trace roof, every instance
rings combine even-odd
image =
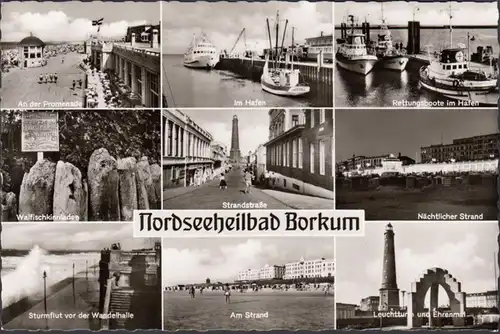
[[[37,37],[31,35],[29,36],[24,38],[20,41],[18,45],[27,46],[44,46],[45,44],[42,40]]]

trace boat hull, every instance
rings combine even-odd
[[[275,95],[284,96],[300,96],[309,93],[311,87],[299,85],[293,87],[289,87],[277,86],[266,81],[263,75],[261,78],[261,86],[263,90],[267,92]]]
[[[379,61],[382,68],[389,70],[397,71],[401,72],[405,70],[409,60],[409,58],[404,56],[383,56],[385,57],[381,57]]]
[[[476,81],[464,80],[460,81],[453,78],[429,78],[426,71],[427,67],[423,66],[420,70],[420,82],[421,86],[429,90],[445,95],[461,97],[459,96],[468,96],[472,93],[481,94],[487,94],[494,91],[497,86],[497,80],[492,80]]]
[[[199,57],[192,59],[184,59],[184,66],[191,68],[202,69],[206,69],[210,70],[214,68],[217,64],[218,63],[218,59],[213,57],[207,56],[201,56],[203,57]]]
[[[363,75],[366,75],[371,72],[374,67],[378,61],[376,57],[358,57],[348,58],[338,53],[336,55],[336,61],[339,66],[344,69],[349,71]]]

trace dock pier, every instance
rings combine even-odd
[[[294,69],[299,69],[302,77],[311,87],[311,94],[317,96],[321,96],[321,101],[329,101],[330,106],[333,99],[333,64],[324,64],[321,57],[317,57],[320,59],[317,63],[294,63]],[[259,82],[263,71],[265,60],[246,58],[221,58],[215,69],[229,71],[247,79],[251,80],[255,82]],[[278,63],[281,68],[291,68],[290,62],[279,61]]]

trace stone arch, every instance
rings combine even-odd
[[[412,283],[411,291],[408,293],[407,324],[409,328],[421,327],[423,318],[418,314],[424,312],[424,303],[427,292],[430,288],[429,323],[430,328],[434,325],[433,320],[433,309],[438,307],[438,296],[439,286],[443,287],[450,301],[450,305],[451,313],[459,313],[464,316],[457,317],[453,317],[453,326],[465,326],[465,321],[466,299],[465,293],[461,291],[461,283],[444,269],[440,268],[430,268],[422,275],[418,281]]]

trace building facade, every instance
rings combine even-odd
[[[259,146],[256,151],[256,179],[259,180],[263,177],[264,177],[266,170],[266,165],[267,161],[266,160],[266,147],[263,145],[259,145]]]
[[[227,164],[228,156],[227,148],[224,144],[217,142],[215,142],[211,144],[212,161],[213,159],[214,163],[214,168],[225,168]]]
[[[499,157],[497,145],[500,140],[500,132],[492,134],[456,139],[450,144],[445,144],[433,145],[425,147],[421,147],[421,163],[434,163],[454,161],[474,161],[495,159]]]
[[[379,306],[380,298],[379,296],[368,296],[370,297],[363,298],[360,303],[360,308],[359,306],[360,311],[367,311],[371,312],[378,311]]]
[[[305,39],[307,50],[307,59],[317,59],[319,54],[322,53],[324,60],[332,60],[333,54],[333,34],[325,35],[321,32],[320,36],[308,38]]]
[[[489,291],[478,293],[472,293],[466,294],[466,302],[467,308],[490,308],[497,307],[498,292],[494,290],[493,291]]]
[[[153,31],[156,30],[158,31],[158,37],[161,41],[161,31],[160,24],[156,25],[140,25],[127,28],[127,32],[125,38],[125,42],[130,43],[133,39],[137,43],[151,43],[153,40],[153,35],[154,37]]]
[[[157,108],[161,106],[160,75],[160,60],[161,56],[160,47],[159,30],[152,27],[147,32],[147,42],[136,42],[141,39],[133,31],[134,27],[130,27],[130,40],[127,42],[114,42],[92,41],[91,54],[92,64],[99,70],[112,72],[112,79],[117,87],[123,94],[128,96],[131,104],[151,108]]]
[[[163,189],[167,188],[184,187],[192,185],[196,177],[202,176],[212,172],[213,168],[213,164],[211,147],[212,135],[198,125],[186,115],[177,109],[167,109],[162,111],[163,128]]]
[[[342,319],[350,319],[355,318],[357,305],[353,304],[340,303],[336,303],[336,318],[337,320]]]
[[[400,161],[402,166],[406,166],[411,165],[416,163],[416,161],[406,156],[401,155],[399,152],[398,155],[388,154],[373,156],[357,156],[353,155],[353,157],[336,163],[336,170],[341,172],[354,170],[376,168],[381,168],[384,164],[388,160],[396,158]]]
[[[19,42],[18,47],[19,67],[24,68],[29,68],[38,67],[46,65],[46,60],[44,59],[44,55],[45,43],[41,40],[31,34],[30,36],[24,38]]]
[[[299,193],[333,199],[333,179],[334,175],[333,166],[333,109],[271,109],[269,113],[270,121],[269,140],[266,144],[266,166],[268,170],[274,173],[276,187]]]
[[[312,260],[306,260],[302,257],[299,261],[285,264],[285,273],[283,277],[285,279],[315,278],[324,277],[333,277],[335,272],[334,262],[327,260],[324,258]]]

